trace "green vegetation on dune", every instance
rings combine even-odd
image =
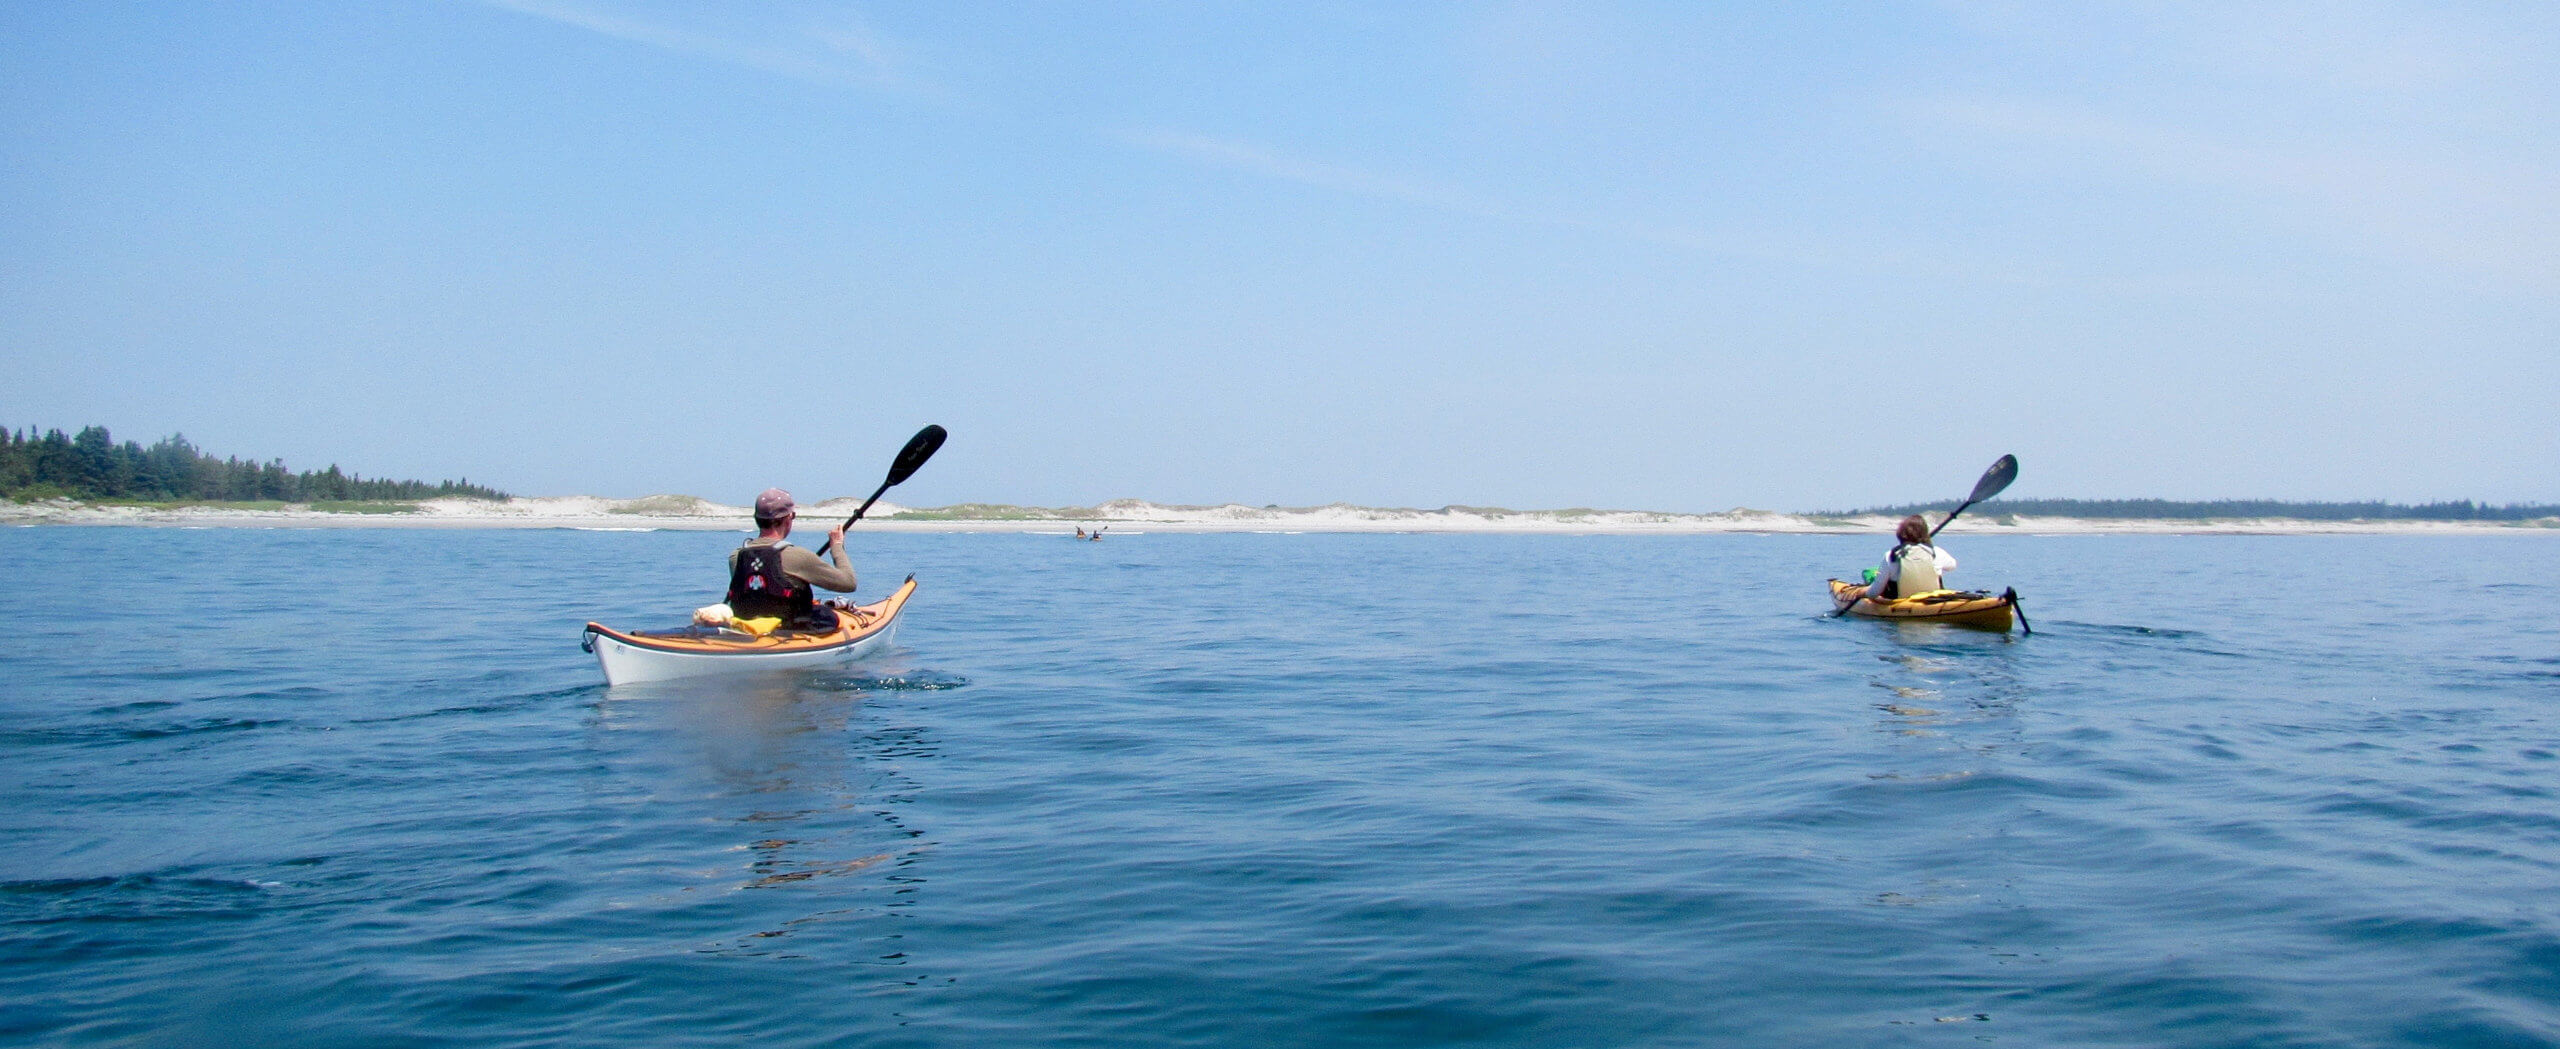
[[[90,506],[144,509],[149,510],[185,510],[198,509],[252,511],[280,511],[296,504],[281,500],[160,499],[109,499],[80,500]]]
[[[45,432],[0,430],[0,496],[20,501],[51,498],[185,504],[298,503],[356,513],[400,512],[389,507],[425,498],[462,497],[503,500],[508,494],[464,480],[435,482],[365,478],[331,465],[326,470],[291,472],[280,459],[263,463],[205,455],[182,436],[167,436],[147,447],[131,441],[116,443],[104,427],[89,426],[70,436],[57,429]]]
[[[417,512],[420,508],[417,502],[382,501],[378,500],[365,501],[323,500],[309,503],[311,509],[324,512],[366,514],[396,514]]]
[[[1049,508],[1017,506],[1006,504],[964,503],[936,508],[903,508],[895,516],[895,520],[916,521],[1023,521],[1091,519],[1098,516],[1092,508]]]
[[[687,515],[699,513],[711,504],[696,496],[661,494],[634,499],[612,506],[608,512],[627,515]]]
[[[330,513],[375,514],[414,513],[421,507],[415,502],[372,500],[323,500],[301,503],[278,500],[214,500],[192,499],[158,500],[123,499],[85,500],[93,506],[128,507],[155,510],[178,510],[201,509],[254,511],[279,511],[298,508]]]

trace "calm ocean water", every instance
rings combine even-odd
[[[2550,598],[2560,537],[1983,537],[1956,529],[1957,583],[2020,588],[2036,634],[2008,637],[1827,618],[1821,580],[1872,561],[1883,538],[1120,534],[1098,545],[1049,536],[854,533],[865,595],[919,575],[895,654],[847,673],[609,691],[577,640],[583,620],[657,626],[715,597],[729,534],[54,528],[0,530],[11,630],[0,636],[0,1044],[87,1046],[2045,1046],[2512,1046],[2560,1044],[2560,635]]]

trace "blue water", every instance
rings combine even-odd
[[[1943,1046],[2511,1046],[2560,1044],[2560,644],[2548,587],[2560,574],[2560,537],[1948,537],[1967,581],[2025,593],[2032,638],[1824,618],[1823,577],[1854,572],[1884,544],[1845,537],[1127,535],[1087,544],[1052,536],[855,534],[866,595],[913,571],[922,582],[893,655],[850,670],[756,682],[608,689],[577,644],[579,623],[666,624],[713,597],[729,535],[699,533],[49,528],[0,530],[10,629],[0,637],[0,1044],[87,1046]],[[2094,580],[2149,579],[2140,594],[2101,593]]]

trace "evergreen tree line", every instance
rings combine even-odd
[[[295,502],[411,500],[441,497],[509,498],[505,493],[464,480],[433,483],[360,477],[332,465],[325,470],[294,473],[279,459],[262,463],[206,455],[181,436],[167,436],[147,447],[132,441],[116,443],[105,427],[89,426],[70,436],[55,428],[37,436],[32,428],[18,433],[0,427],[0,496],[18,497],[62,495],[85,500],[122,499],[154,501],[272,501]]]
[[[1974,506],[1968,514],[2013,514],[2033,516],[2134,519],[2263,518],[2327,520],[2521,521],[2560,516],[2560,505],[2540,504],[2487,505],[2465,500],[2419,504],[2401,504],[2377,501],[2353,502],[2302,502],[2259,500],[2174,501],[2155,499],[2093,500],[2069,499],[2003,499]],[[1956,501],[1870,508],[1853,513],[1896,516],[1954,509]]]

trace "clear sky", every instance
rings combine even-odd
[[[1999,453],[2022,458],[2015,496],[2560,501],[2560,5],[2544,3],[1887,3],[659,3],[617,0],[147,1],[0,7],[0,426],[106,426],[132,440],[182,432],[209,451],[401,477],[465,477],[525,494],[693,494],[739,504],[770,483],[813,497],[868,494],[907,435],[933,421],[954,436],[895,501],[1458,504],[1677,510],[1816,509],[1960,496]]]

